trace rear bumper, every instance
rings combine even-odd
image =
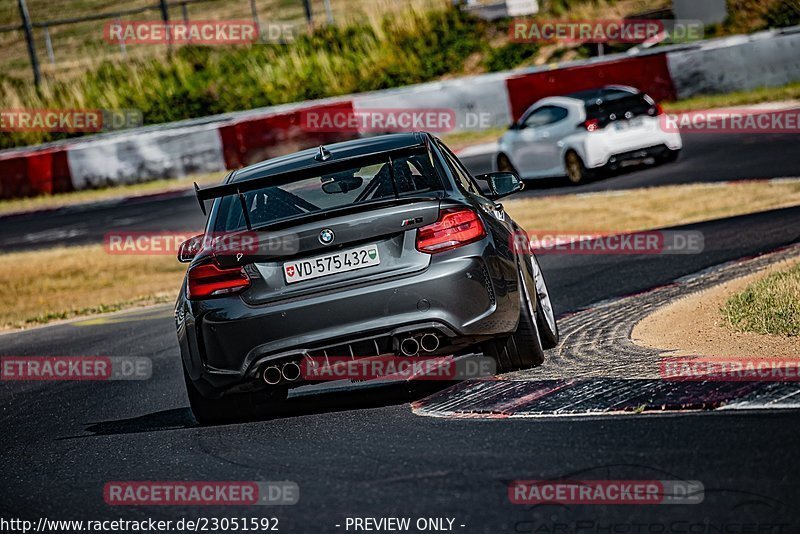
[[[614,163],[636,159],[636,154],[643,151],[652,152],[651,156],[660,151],[664,147],[669,150],[676,151],[682,149],[682,138],[678,132],[667,132],[661,129],[657,119],[648,119],[645,127],[632,129],[622,135],[601,133],[588,135],[585,139],[584,149],[585,153],[584,162],[587,168],[601,168]]]
[[[667,155],[670,151],[675,151],[680,149],[671,149],[664,144],[612,155],[604,167],[613,170],[623,167],[629,164],[634,164],[643,162],[649,159],[655,159],[662,158]]]
[[[489,238],[483,241],[436,255],[425,271],[374,283],[362,283],[330,293],[322,292],[302,298],[289,299],[252,307],[236,296],[197,302],[182,301],[177,305],[185,309],[183,321],[178,323],[178,337],[189,376],[195,381],[202,381],[215,390],[225,389],[252,378],[255,368],[287,354],[312,351],[324,346],[386,335],[396,331],[425,326],[457,338],[479,338],[513,332],[519,317],[517,271],[513,258],[502,259],[494,250]]]

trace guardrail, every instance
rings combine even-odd
[[[300,115],[304,110],[355,111],[392,108],[448,108],[454,110],[458,125],[467,114],[484,113],[492,118],[490,127],[506,125],[539,98],[604,84],[631,84],[659,99],[681,98],[702,92],[723,92],[781,85],[800,79],[800,27],[783,30],[715,39],[692,45],[650,50],[637,55],[619,54],[547,67],[461,78],[337,98],[271,107],[146,127],[0,152],[0,198],[29,196],[166,178],[177,178],[199,172],[221,172],[298,149],[370,133],[366,132],[309,132],[300,126]]]

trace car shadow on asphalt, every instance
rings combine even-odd
[[[418,381],[413,383],[407,382],[371,388],[313,394],[309,394],[289,399],[286,403],[277,407],[262,406],[255,415],[229,424],[236,424],[266,422],[285,418],[345,411],[378,408],[414,402],[454,385],[453,381]],[[91,435],[67,436],[57,439],[64,440],[92,437],[199,428],[204,427],[197,423],[188,407],[181,407],[151,413],[129,418],[89,423],[84,430]]]

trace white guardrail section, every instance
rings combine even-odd
[[[735,36],[707,41],[696,48],[668,53],[668,65],[678,98],[685,98],[700,94],[724,93],[785,85],[800,79],[800,26],[780,31],[762,32],[747,36]]]

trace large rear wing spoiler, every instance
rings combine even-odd
[[[292,170],[238,182],[232,182],[202,189],[194,182],[194,187],[196,196],[203,214],[206,215],[205,201],[234,195],[238,196],[243,205],[243,209],[247,218],[246,210],[244,204],[244,193],[260,189],[272,185],[283,185],[299,179],[345,171],[356,167],[384,162],[389,164],[389,168],[393,181],[395,181],[394,171],[392,163],[394,157],[415,153],[428,150],[424,144],[365,154],[337,160],[328,160],[318,164],[313,164]],[[320,155],[325,154],[324,148],[320,146]]]

